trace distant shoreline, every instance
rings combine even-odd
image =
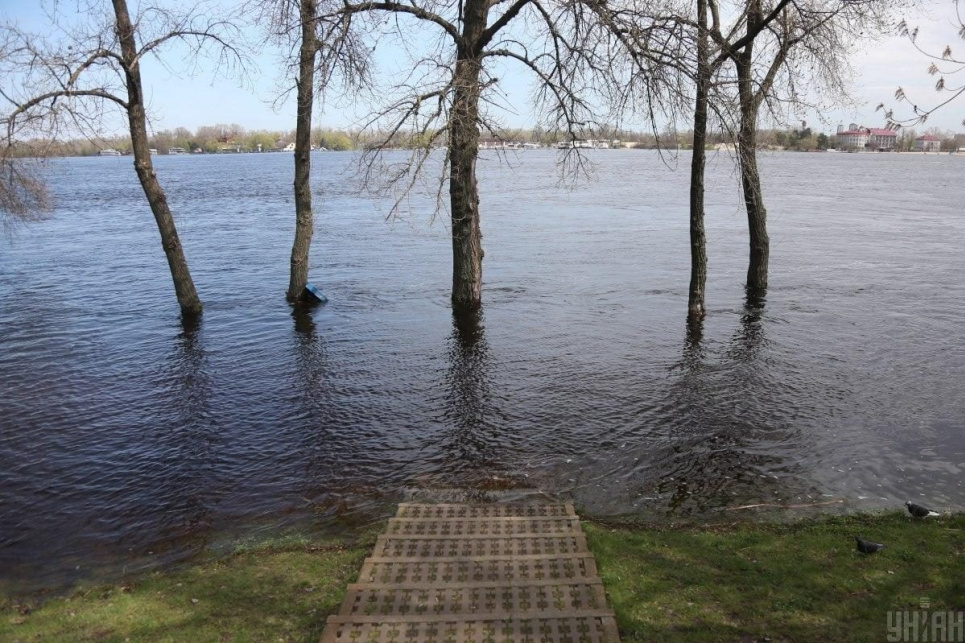
[[[767,153],[779,152],[812,154],[821,153],[871,155],[934,156],[952,156],[965,158],[965,151],[918,152],[914,151],[887,151],[820,149],[807,150],[764,147],[760,147],[757,151]],[[292,154],[285,151],[243,151],[239,152],[170,154],[158,154],[151,157],[205,157],[238,156]],[[131,154],[122,153],[118,155],[85,154],[71,155],[52,155],[44,157],[26,156],[19,158],[40,160],[79,158],[134,158]],[[636,151],[645,151],[684,152],[691,151],[691,147],[669,148],[643,147],[615,147],[603,150],[591,149],[595,153],[599,151],[608,152],[623,150]],[[564,151],[551,146],[545,146],[534,149],[503,149],[481,148],[478,152],[503,152]],[[313,150],[313,152],[336,153],[357,153],[365,151],[360,149],[349,150]],[[736,152],[735,147],[708,148],[707,152]],[[386,152],[409,151],[413,148],[399,148],[382,150]]]

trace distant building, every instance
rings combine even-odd
[[[863,149],[867,146],[869,139],[869,130],[857,129],[852,130],[842,131],[837,133],[837,144],[840,149]]]
[[[610,149],[610,142],[606,140],[588,139],[575,139],[568,141],[562,141],[557,144],[557,148],[562,149]]]
[[[939,152],[941,148],[941,138],[933,135],[924,135],[915,139],[914,144],[914,150],[922,152]]]
[[[872,149],[879,151],[894,151],[897,141],[897,132],[889,129],[869,129],[870,136],[869,145]]]
[[[483,150],[491,149],[496,150],[517,150],[523,148],[523,143],[515,140],[506,140],[497,138],[495,139],[481,139],[478,143],[478,149]]]
[[[897,138],[897,132],[889,129],[863,128],[852,124],[848,131],[838,131],[837,136],[837,144],[840,149],[862,150],[867,149],[879,151],[891,151],[895,149]]]

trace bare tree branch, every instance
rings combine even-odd
[[[965,95],[965,85],[949,85],[945,78],[965,71],[965,58],[954,55],[951,45],[946,45],[940,54],[922,48],[917,42],[918,28],[911,28],[904,19],[898,26],[899,34],[907,38],[918,52],[925,58],[934,61],[928,68],[929,75],[938,76],[935,86],[935,91],[945,96],[929,107],[922,107],[910,97],[902,87],[898,87],[893,95],[896,101],[910,105],[912,114],[903,118],[896,117],[894,108],[886,108],[883,103],[878,105],[877,110],[882,110],[889,124],[894,127],[912,126],[925,123],[930,116]],[[962,4],[957,0],[953,0],[955,11],[955,25],[959,39],[965,40],[965,18],[962,13]],[[965,118],[961,122],[965,126]]]
[[[461,42],[461,36],[455,25],[436,14],[421,8],[413,4],[404,4],[393,2],[372,2],[353,4],[345,1],[340,12],[352,14],[376,11],[411,15],[421,20],[433,23],[441,27],[457,43]]]

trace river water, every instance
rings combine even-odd
[[[721,153],[710,160],[707,222],[709,241],[708,316],[702,328],[686,328],[688,273],[687,157],[662,159],[653,151],[592,151],[593,177],[573,188],[560,180],[554,151],[526,151],[500,160],[490,151],[479,163],[486,259],[482,319],[454,322],[448,305],[451,257],[444,214],[432,222],[432,199],[413,197],[401,216],[385,220],[389,200],[357,191],[354,156],[347,153],[314,154],[317,224],[310,274],[332,301],[308,315],[293,314],[284,300],[293,221],[290,154],[156,158],[206,311],[198,327],[182,327],[153,219],[126,157],[59,160],[50,171],[57,198],[55,217],[4,240],[0,260],[0,587],[12,592],[171,563],[226,540],[274,533],[290,525],[338,531],[384,517],[401,498],[480,498],[544,494],[575,501],[587,515],[713,519],[735,505],[828,503],[827,510],[899,508],[906,498],[961,510],[965,453],[965,157],[770,153],[761,159],[772,241],[771,288],[765,301],[745,301],[746,231],[732,158]]]

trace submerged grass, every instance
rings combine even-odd
[[[886,641],[888,610],[916,610],[926,596],[931,611],[965,610],[965,514],[922,522],[890,514],[821,518],[794,524],[740,523],[726,526],[618,527],[589,521],[583,524],[625,641]],[[230,557],[201,562],[182,570],[150,574],[134,581],[77,590],[69,596],[27,601],[0,597],[0,641],[318,641],[327,615],[334,613],[374,542],[374,532],[352,544],[329,542],[248,545]],[[854,534],[888,544],[885,550],[870,557],[854,552]]]

